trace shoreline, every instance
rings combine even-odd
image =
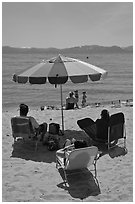
[[[99,107],[103,106],[101,107],[108,106],[115,107],[119,106],[117,107],[122,106],[131,106],[132,108],[133,104],[133,98],[129,98],[131,99],[120,100],[104,101],[100,102],[86,103],[88,104],[84,107],[81,107],[79,104],[79,109],[85,108],[88,107]],[[58,106],[52,106],[54,105],[43,106],[45,105],[41,106],[37,106],[35,105],[30,107],[34,110],[40,110],[41,108],[42,107],[43,107],[45,111],[47,109],[54,110],[59,110],[61,109],[60,105]],[[10,106],[6,107],[5,104],[2,104],[2,112],[5,112],[9,110],[10,112],[10,110],[14,110],[18,109],[19,103],[18,106],[14,107],[16,106]],[[63,106],[63,110],[65,110],[65,106]]]

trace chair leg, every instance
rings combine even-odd
[[[97,177],[97,173],[96,164],[96,160],[94,163],[95,176],[95,179]]]
[[[67,181],[67,177],[66,172],[63,168],[64,174],[64,182],[66,186]]]
[[[58,161],[56,156],[56,168],[58,168]]]
[[[108,151],[110,148],[110,127],[108,127],[108,145],[107,143],[108,147]]]
[[[124,138],[124,147],[126,150],[126,138]]]

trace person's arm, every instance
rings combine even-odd
[[[38,129],[39,128],[39,124],[38,123],[35,119],[36,118],[29,116],[31,117],[29,117],[32,125],[34,129]]]
[[[64,151],[70,151],[74,149],[74,144],[72,144],[63,148]]]

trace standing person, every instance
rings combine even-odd
[[[74,93],[75,93],[76,103],[75,105],[77,106],[75,107],[79,109],[78,103],[79,101],[79,97],[78,90],[75,90]]]
[[[47,123],[43,122],[45,123],[39,124],[38,123],[35,119],[35,118],[31,116],[27,116],[27,115],[29,111],[29,107],[25,104],[20,104],[19,109],[20,107],[20,116],[25,117],[30,119],[32,126],[35,130],[35,131],[40,133],[41,134],[41,138],[40,141],[43,141],[44,139],[44,137],[47,131]]]
[[[76,98],[74,97],[74,93],[73,92],[69,92],[69,95],[66,99],[66,110],[73,109],[74,109],[74,105],[76,104]]]
[[[85,107],[86,105],[86,100],[87,96],[85,91],[81,93],[83,94],[82,97],[82,107]]]

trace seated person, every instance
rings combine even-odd
[[[69,153],[75,149],[84,148],[84,147],[88,147],[87,143],[85,142],[87,141],[81,140],[77,140],[73,138],[71,141],[68,139],[66,141],[64,145],[64,148],[59,150],[56,152],[57,156],[59,156],[64,159],[66,159],[66,158],[69,154]]]
[[[105,140],[105,142],[108,138],[108,132],[109,120],[110,118],[108,110],[105,109],[101,111],[101,119],[97,119],[96,121],[97,133],[97,138],[100,139]]]
[[[20,104],[19,108],[20,106],[20,116],[25,117],[30,119],[32,126],[35,130],[37,132],[40,134],[41,134],[41,138],[40,141],[43,141],[45,134],[47,131],[47,123],[38,124],[38,123],[35,119],[35,118],[31,116],[27,116],[29,109],[27,105],[25,104]]]
[[[73,92],[69,92],[69,95],[66,99],[66,110],[73,109],[74,109],[74,105],[77,103],[75,96],[74,98],[74,93]]]

